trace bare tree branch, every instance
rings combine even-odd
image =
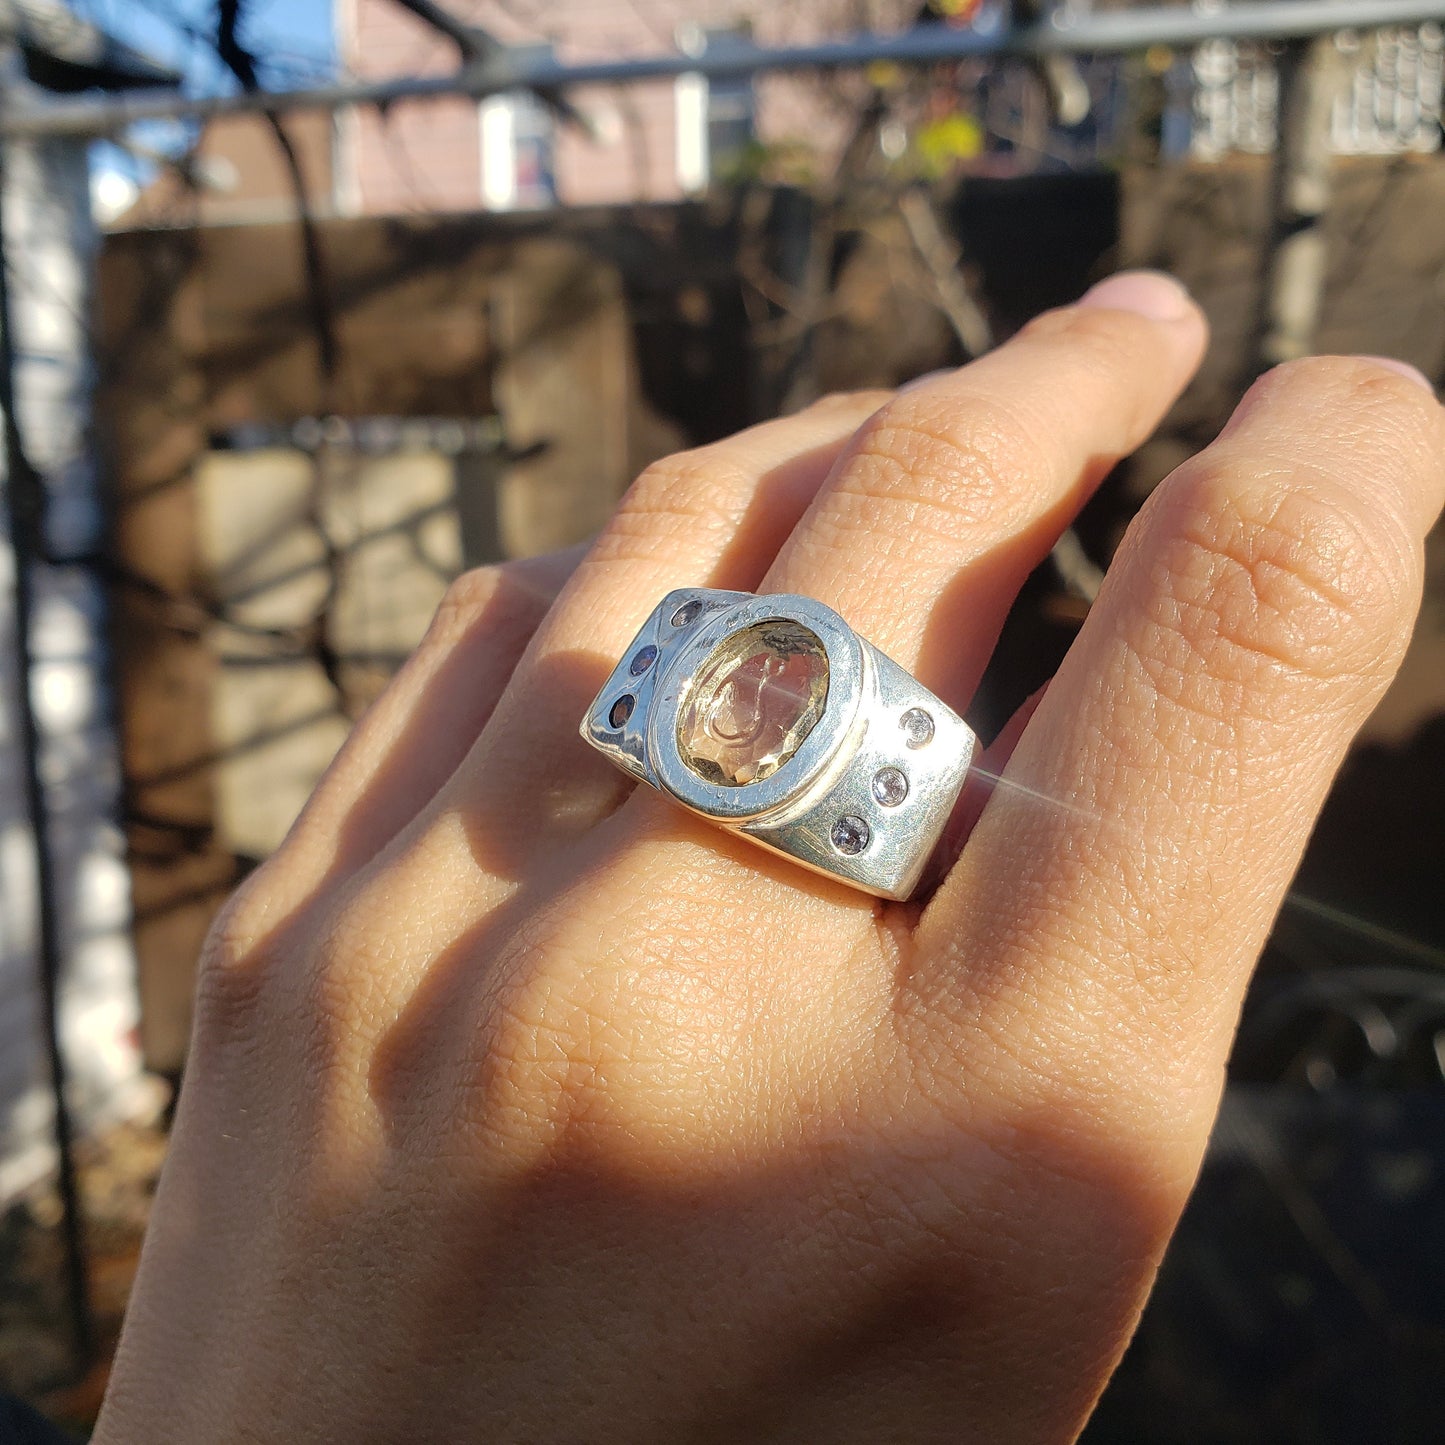
[[[339,352],[325,264],[311,206],[310,194],[299,155],[279,115],[269,110],[264,113],[281,154],[294,195],[307,284],[307,292],[317,344],[320,367],[327,394],[328,407],[334,405],[333,389],[339,366]],[[215,50],[246,92],[254,93],[262,90],[254,56],[245,47],[238,34],[242,12],[242,0],[218,0]]]
[[[434,0],[392,0],[400,7],[413,15],[451,41],[457,47],[463,64],[480,61],[497,49],[497,43],[489,33],[456,17]]]
[[[934,288],[936,302],[949,321],[966,353],[971,357],[980,356],[994,344],[987,318],[973,298],[960,271],[961,256],[958,247],[943,230],[926,195],[919,188],[909,188],[899,199],[899,208],[919,257],[928,272]]]
[[[449,40],[457,47],[463,67],[480,65],[503,48],[490,33],[455,16],[433,0],[392,0],[396,5],[418,18]],[[576,126],[593,141],[598,139],[593,122],[575,107],[557,88],[538,88],[534,92],[563,122]]]

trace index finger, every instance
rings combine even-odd
[[[1086,1127],[1150,1141],[1149,1151],[1190,1177],[1208,1131],[1242,992],[1345,748],[1396,672],[1420,600],[1423,538],[1445,499],[1445,413],[1425,388],[1367,359],[1317,358],[1280,368],[1256,384],[1218,440],[1159,487],[1129,533],[1089,619],[1028,727],[981,822],[920,926],[929,966],[916,981],[931,1012],[998,1021],[984,1032],[1015,1061],[1088,1099]]]

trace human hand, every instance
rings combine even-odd
[[[1294,363],[1257,383],[1219,439],[1160,486],[1130,531],[1075,645],[1007,757],[1004,779],[931,899],[886,905],[776,859],[632,786],[577,738],[577,719],[644,617],[669,588],[702,584],[818,597],[955,707],[966,706],[1018,587],[1114,460],[1143,441],[1191,374],[1206,342],[1200,313],[1162,277],[1118,277],[975,364],[899,395],[845,396],[648,469],[550,606],[570,560],[486,570],[459,582],[417,654],[355,732],[283,847],[227,907],[203,959],[193,1048],[171,1149],[97,1445],[238,1441],[1065,1441],[1075,1435],[1123,1348],[1200,1163],[1245,982],[1346,744],[1394,674],[1419,600],[1422,539],[1445,495],[1445,414],[1425,389],[1379,362],[1335,358]]]

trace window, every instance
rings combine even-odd
[[[547,207],[557,202],[554,162],[554,114],[536,95],[526,91],[511,91],[485,99],[480,106],[481,168],[481,196],[486,209],[503,211]],[[550,53],[550,47],[540,47],[538,53]]]
[[[750,75],[709,78],[695,71],[678,76],[675,86],[676,171],[680,188],[688,195],[703,190],[714,177],[737,163],[755,139],[755,99]],[[679,29],[678,44],[685,54],[696,56],[745,48],[749,43],[748,35],[738,30],[703,30],[690,25]]]

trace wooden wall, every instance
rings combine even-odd
[[[594,533],[637,468],[681,439],[639,400],[628,304],[618,266],[573,239],[472,221],[327,222],[322,237],[339,359],[334,376],[324,378],[292,226],[135,233],[111,238],[101,275],[102,418],[113,497],[110,576],[145,1049],[151,1067],[175,1072],[184,1057],[195,955],[220,900],[278,838],[359,711],[418,638],[448,579],[464,564],[548,550]],[[318,458],[286,446],[285,429],[301,418],[425,417],[489,422],[494,441],[455,457],[422,447],[374,457],[326,446]],[[251,434],[266,446],[226,450]]]

